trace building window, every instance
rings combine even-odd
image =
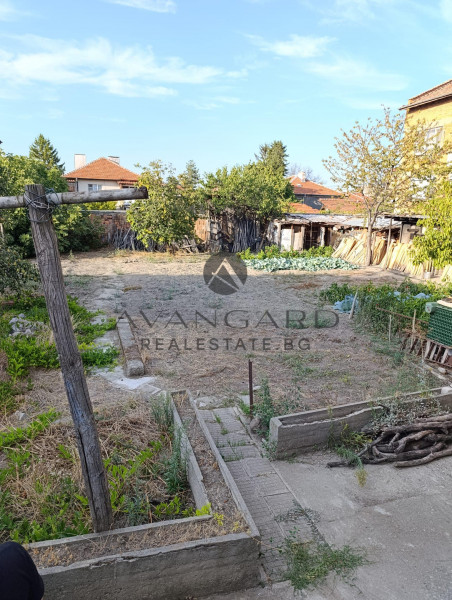
[[[101,191],[102,189],[102,185],[98,184],[88,184],[88,192],[92,192]]]
[[[426,131],[425,139],[427,146],[432,146],[436,144],[440,144],[443,139],[443,127],[441,126],[431,128]]]

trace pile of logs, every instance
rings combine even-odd
[[[383,428],[379,433],[378,437],[368,444],[357,455],[363,464],[393,463],[396,468],[408,467],[421,465],[446,456],[452,456],[452,413],[434,416],[418,419],[410,424]],[[353,462],[344,460],[328,463],[328,467],[351,465]]]

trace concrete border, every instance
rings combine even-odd
[[[176,407],[173,399],[171,399],[174,422],[181,433],[181,441],[182,451],[185,453],[187,461],[187,477],[195,502],[196,509],[200,509],[209,502],[208,496],[203,481],[203,476],[195,456],[193,449],[187,436],[181,419]]]
[[[117,329],[121,346],[125,360],[125,373],[127,377],[142,376],[145,372],[144,366],[141,355],[137,345],[128,320],[124,318],[119,318],[117,321]]]
[[[339,436],[345,424],[353,431],[359,431],[369,424],[376,415],[384,409],[378,403],[392,399],[388,397],[371,402],[365,401],[280,416],[271,418],[269,442],[275,446],[276,457],[279,459],[298,454],[326,444],[329,439]],[[401,399],[408,404],[414,402],[422,397],[437,398],[443,407],[452,409],[452,388],[448,387],[430,389],[425,392],[419,391],[403,395]]]
[[[187,391],[192,407],[194,410],[199,424],[211,448],[224,479],[230,490],[234,500],[245,518],[250,529],[250,534],[260,545],[260,535],[256,525],[237,486],[237,485],[231,474],[206,425],[202,417],[190,392]]]
[[[259,584],[261,580],[259,564],[260,538],[255,524],[234,482],[208,431],[207,440],[238,509],[243,515],[249,529],[248,533],[231,534],[164,546],[103,556],[63,566],[47,567],[39,570],[46,586],[45,596],[46,600],[165,600],[179,600],[221,592],[225,593],[253,587]],[[189,522],[211,519],[209,515],[126,528],[106,532],[30,544],[29,548],[43,548],[51,552],[59,546],[73,547],[77,544],[89,542],[101,542],[110,536],[126,537],[134,533],[159,528],[167,528]],[[183,442],[188,452],[187,471],[190,483],[194,482],[194,493],[196,505],[204,506],[207,495],[202,479],[202,475],[187,436],[182,429]],[[177,426],[182,427],[182,422],[173,401],[173,409]],[[206,429],[203,421],[196,408],[195,413],[202,431]]]

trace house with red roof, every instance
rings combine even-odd
[[[293,188],[296,202],[291,204],[290,209],[290,213],[316,214],[323,212],[337,214],[356,214],[362,212],[361,198],[356,193],[345,197],[339,192],[317,183],[313,181],[307,180],[304,172],[301,172],[289,178]]]
[[[74,159],[74,170],[64,175],[68,183],[69,190],[73,191],[88,192],[106,190],[110,190],[135,187],[139,179],[139,175],[121,166],[119,157],[113,156],[99,158],[89,163],[86,162],[86,155],[82,154],[75,154]]]

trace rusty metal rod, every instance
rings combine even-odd
[[[252,366],[253,364],[251,360],[248,361],[249,381],[249,398],[250,416],[253,416],[254,399],[253,388],[253,371]]]

